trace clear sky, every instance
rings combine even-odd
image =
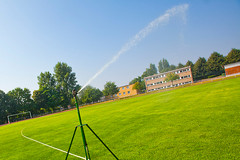
[[[76,75],[78,83],[83,86],[101,67],[112,59],[122,47],[126,43],[142,29],[148,25],[153,20],[162,15],[169,9],[175,6],[183,4],[188,4],[189,6],[184,20],[176,16],[169,19],[168,23],[159,26],[150,33],[135,46],[119,57],[119,59],[108,68],[90,84],[93,86],[102,89],[106,81],[113,81],[119,86],[126,85],[134,78],[141,75],[151,62],[157,66],[160,59],[165,58],[172,64],[176,65],[180,62],[184,64],[190,59],[193,63],[200,57],[205,57],[206,59],[215,51],[226,56],[232,48],[240,48],[240,0],[198,0],[194,1],[174,0],[169,1],[165,0],[101,0],[37,0],[0,0],[0,89],[6,93],[11,90],[17,87],[30,89],[32,91],[38,89],[37,78],[41,72],[49,71],[53,74],[53,69],[57,62],[64,62],[71,66]]]

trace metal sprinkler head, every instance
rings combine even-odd
[[[72,93],[75,98],[77,94],[77,92],[74,88],[72,92]]]

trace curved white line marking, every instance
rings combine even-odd
[[[31,138],[24,135],[23,134],[23,128],[21,131],[21,135],[25,138],[33,141],[43,145],[51,148],[59,151],[65,153],[67,153],[67,151],[62,150],[58,148],[52,146],[41,142]],[[72,156],[86,160],[86,158],[73,154],[69,152],[69,155],[73,155]]]

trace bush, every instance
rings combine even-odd
[[[215,75],[212,75],[208,76],[208,78],[212,78],[217,76]]]

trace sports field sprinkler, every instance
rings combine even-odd
[[[84,131],[84,126],[88,126],[87,127],[96,137],[105,147],[114,157],[118,160],[118,158],[116,156],[98,136],[90,127],[88,124],[82,124],[82,122],[79,108],[78,103],[77,96],[77,92],[75,89],[72,91],[73,97],[74,95],[77,110],[78,114],[79,121],[80,125],[76,126],[74,130],[74,131],[69,147],[65,160],[67,160],[72,144],[72,143],[74,139],[74,137],[78,127],[82,128],[81,129],[81,131],[83,142],[84,147],[85,155],[86,160],[91,160],[88,147]]]

